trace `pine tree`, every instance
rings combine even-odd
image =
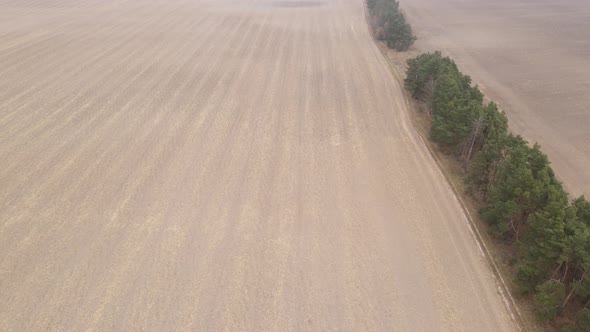
[[[547,201],[549,193],[554,187],[561,190],[561,184],[556,180],[547,158],[540,150],[537,144],[531,149],[521,137],[509,137],[507,147],[506,156],[500,165],[492,187],[491,198],[487,206],[482,209],[482,217],[489,222],[493,229],[497,234],[519,239],[521,228],[526,222],[530,215],[544,207]]]
[[[590,226],[590,202],[587,201],[584,196],[582,196],[573,201],[573,205],[574,205],[576,209],[576,213],[579,219],[588,226]]]
[[[536,287],[537,292],[534,297],[534,309],[538,319],[544,321],[548,321],[554,318],[559,312],[561,303],[565,296],[565,290],[563,284],[555,280],[550,280]]]
[[[522,253],[521,260],[521,265],[518,270],[516,279],[520,289],[524,291],[532,290],[537,284],[544,279],[552,266],[557,266],[561,267],[563,263],[568,264],[564,251],[567,245],[566,233],[566,223],[567,197],[564,191],[555,187],[550,189],[549,197],[545,207],[531,216],[529,223],[529,227],[525,238],[520,244]],[[555,275],[550,277],[555,279]]]
[[[410,48],[416,39],[414,35],[411,27],[408,23],[404,15],[399,8],[399,2],[396,0],[368,0],[367,5],[373,16],[374,28],[382,32],[381,38],[385,40],[388,46],[399,51],[404,51]]]
[[[468,175],[466,181],[468,185],[468,190],[472,193],[479,193],[484,201],[487,199],[487,194],[490,188],[491,184],[494,180],[498,163],[502,160],[504,152],[507,146],[507,141],[508,137],[507,130],[507,119],[504,113],[498,111],[497,106],[493,103],[489,103],[484,109],[484,128],[476,145],[474,150],[479,150],[475,155],[469,169]],[[481,143],[481,148],[478,147]]]
[[[443,57],[439,51],[432,53],[426,53],[418,56],[407,61],[408,67],[406,78],[404,82],[405,86],[411,93],[413,98],[431,101],[434,88],[434,83],[443,72],[448,72],[457,73],[458,69],[453,61],[447,57]]]

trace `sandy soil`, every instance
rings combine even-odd
[[[590,8],[590,2],[583,0],[493,0],[403,0],[403,7],[419,37],[416,47],[422,50],[440,49],[455,59],[464,71],[480,84],[487,95],[499,103],[507,112],[512,130],[524,136],[532,142],[539,142],[548,155],[559,177],[572,194],[590,196],[590,102]]]
[[[515,329],[495,283],[461,210],[439,170],[411,127],[401,90],[368,33],[361,0],[297,1],[194,1],[190,0],[106,1],[9,1],[0,4],[0,309],[0,330],[140,330],[253,331],[268,330],[411,331],[494,331]]]

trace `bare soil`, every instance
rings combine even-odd
[[[421,51],[441,50],[456,60],[463,72],[471,76],[487,95],[501,106],[508,114],[512,131],[525,137],[532,143],[539,142],[549,157],[558,176],[572,195],[590,195],[590,129],[590,57],[590,2],[582,0],[551,1],[547,0],[445,0],[404,0],[402,6],[418,36],[415,48]]]
[[[294,1],[192,1],[188,0],[106,1],[9,1],[0,4],[0,281],[0,330],[140,330],[253,331],[257,330],[492,331],[516,329],[498,287],[453,192],[412,126],[403,93],[367,30],[362,0]]]

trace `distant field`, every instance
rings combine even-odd
[[[419,37],[415,47],[424,50],[440,49],[455,59],[467,74],[471,75],[489,97],[499,102],[508,113],[513,131],[541,144],[548,155],[558,175],[572,194],[590,196],[590,2],[583,0],[552,1],[544,0],[500,0],[496,1],[478,0],[404,0],[402,5]]]
[[[492,275],[468,227],[465,216],[428,151],[412,129],[401,88],[394,79],[368,31],[362,0],[277,1],[115,0],[17,0],[0,2],[0,330],[5,331],[150,331],[412,331],[496,331],[514,328]]]

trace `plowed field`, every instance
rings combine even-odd
[[[513,326],[491,273],[454,196],[420,139],[412,130],[402,93],[369,34],[361,0],[291,1],[200,1],[188,0],[104,1],[1,1],[0,7],[0,331],[54,330],[135,330],[252,331],[275,330],[360,331],[511,330]]]

